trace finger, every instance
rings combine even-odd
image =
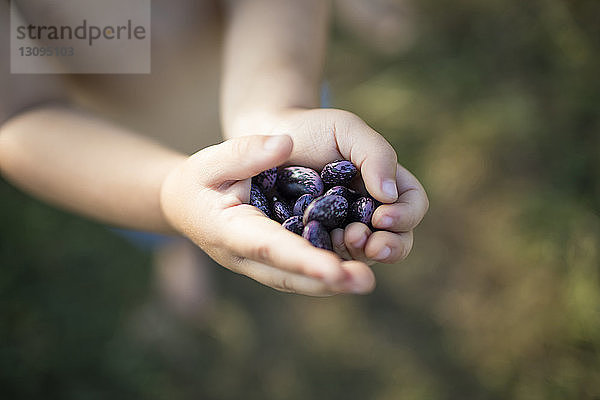
[[[336,140],[341,153],[346,157],[350,154],[350,159],[359,169],[368,192],[379,201],[386,203],[394,203],[398,197],[398,190],[396,184],[397,155],[392,146],[379,134],[360,119],[354,116],[342,132],[336,130]]]
[[[244,180],[270,168],[280,165],[288,158],[291,153],[293,145],[291,138],[286,135],[268,136],[254,135],[234,138],[204,149],[190,157],[191,165],[195,165],[199,172],[198,176],[199,182],[207,186],[221,185],[223,182]],[[213,171],[206,175],[205,171]]]
[[[344,230],[338,228],[333,230],[330,234],[334,251],[344,260],[352,260],[352,256],[349,253],[344,241]]]
[[[344,289],[352,293],[361,294],[365,294],[371,292],[375,287],[376,280],[372,269],[363,262],[355,260],[343,262],[343,267],[349,276],[344,283]]]
[[[375,231],[369,238],[364,250],[366,257],[377,262],[388,263],[394,263],[407,257],[413,245],[413,235],[412,231],[398,234],[386,231]]]
[[[292,273],[255,261],[248,259],[240,259],[237,264],[230,267],[234,271],[247,276],[267,286],[280,291],[315,296],[330,296],[339,293],[333,290],[322,280]]]
[[[372,291],[375,285],[375,278],[373,273],[370,268],[363,263],[356,261],[352,261],[344,262],[343,267],[347,274],[348,278],[340,283],[331,285],[327,284],[321,280],[281,270],[262,263],[247,259],[241,259],[231,266],[232,270],[247,276],[265,285],[280,291],[315,296],[329,296],[341,293],[347,293],[364,294]]]
[[[263,263],[289,272],[321,279],[328,283],[341,281],[344,277],[344,272],[341,267],[341,259],[333,252],[314,247],[305,239],[283,228],[276,222],[267,218],[254,207],[244,204],[225,209],[222,213],[223,219],[220,225],[227,228],[219,239],[225,246],[239,256]]]
[[[397,172],[397,180],[400,191],[400,195],[397,202],[392,204],[385,204],[378,207],[373,214],[372,221],[374,228],[383,229],[395,232],[407,232],[412,230],[420,223],[427,211],[429,206],[429,202],[424,189],[415,177],[407,170],[399,165]]]
[[[344,233],[344,241],[347,249],[353,259],[365,262],[369,261],[364,252],[364,249],[368,239],[371,234],[371,230],[363,223],[355,222],[346,226]]]

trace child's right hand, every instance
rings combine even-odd
[[[283,228],[276,222],[266,217],[256,208],[248,204],[251,177],[262,171],[284,163],[292,152],[292,139],[288,136],[243,136],[200,150],[171,171],[163,183],[161,193],[161,207],[169,223],[178,231],[189,238],[220,264],[235,272],[240,273],[278,290],[318,296],[340,293],[366,293],[373,289],[375,281],[372,271],[365,263],[358,261],[344,261],[332,252],[313,247],[307,240]]]

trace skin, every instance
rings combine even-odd
[[[75,82],[61,82],[62,77],[8,75],[6,61],[2,61],[0,111],[0,170],[6,179],[33,195],[58,206],[107,223],[130,228],[185,235],[225,267],[279,290],[317,296],[341,293],[368,293],[376,282],[368,264],[375,262],[393,263],[407,256],[412,245],[412,231],[429,208],[426,194],[416,178],[397,163],[395,151],[387,141],[354,114],[341,110],[317,108],[329,13],[327,1],[257,0],[226,3],[220,113],[224,143],[206,147],[215,137],[216,128],[202,123],[203,132],[179,132],[185,139],[177,141],[172,124],[167,138],[116,122],[125,121],[130,110],[119,103],[122,114],[112,113],[102,99],[126,97],[128,84],[140,90],[170,88],[168,79],[161,83],[156,76],[123,78],[95,76]],[[359,169],[370,194],[386,204],[376,210],[372,220],[375,227],[389,230],[371,233],[365,224],[355,223],[332,234],[336,254],[312,247],[306,240],[282,228],[248,204],[250,177],[266,169],[283,164],[308,166],[318,170],[330,161],[341,158],[351,160]],[[159,100],[151,104],[140,100],[146,108],[136,103],[139,112],[152,118],[151,107],[162,108]],[[124,95],[108,92],[102,81],[109,79]],[[66,88],[73,84],[88,96],[66,95]],[[7,16],[6,4],[0,2],[0,15]],[[200,148],[191,157],[185,149]],[[202,43],[208,53],[211,43]],[[110,121],[102,115],[116,115]],[[158,99],[154,97],[136,96],[142,99]],[[158,46],[153,58],[162,50]]]

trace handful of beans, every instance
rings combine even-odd
[[[371,218],[379,202],[369,195],[364,195],[349,187],[350,182],[357,176],[359,170],[348,160],[338,160],[325,165],[320,174],[313,169],[301,166],[275,167],[264,171],[252,178],[250,204],[258,208],[268,217],[281,223],[284,228],[302,236],[316,247],[332,251],[332,244],[329,232],[337,228],[344,228],[351,222],[361,222],[371,227]]]

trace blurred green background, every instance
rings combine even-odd
[[[155,299],[150,254],[135,247],[102,226],[42,205],[0,180],[0,398],[9,399],[384,399],[600,399],[600,1],[552,0],[425,0],[413,3],[397,2],[403,39],[393,43],[386,32],[368,32],[369,24],[351,26],[352,15],[334,27],[326,76],[332,89],[334,106],[356,112],[393,143],[403,164],[421,179],[431,199],[430,212],[416,232],[413,253],[400,265],[375,265],[378,288],[366,297],[340,296],[322,300],[278,293],[215,266],[213,276],[215,297],[202,325],[196,327],[172,315]]]

